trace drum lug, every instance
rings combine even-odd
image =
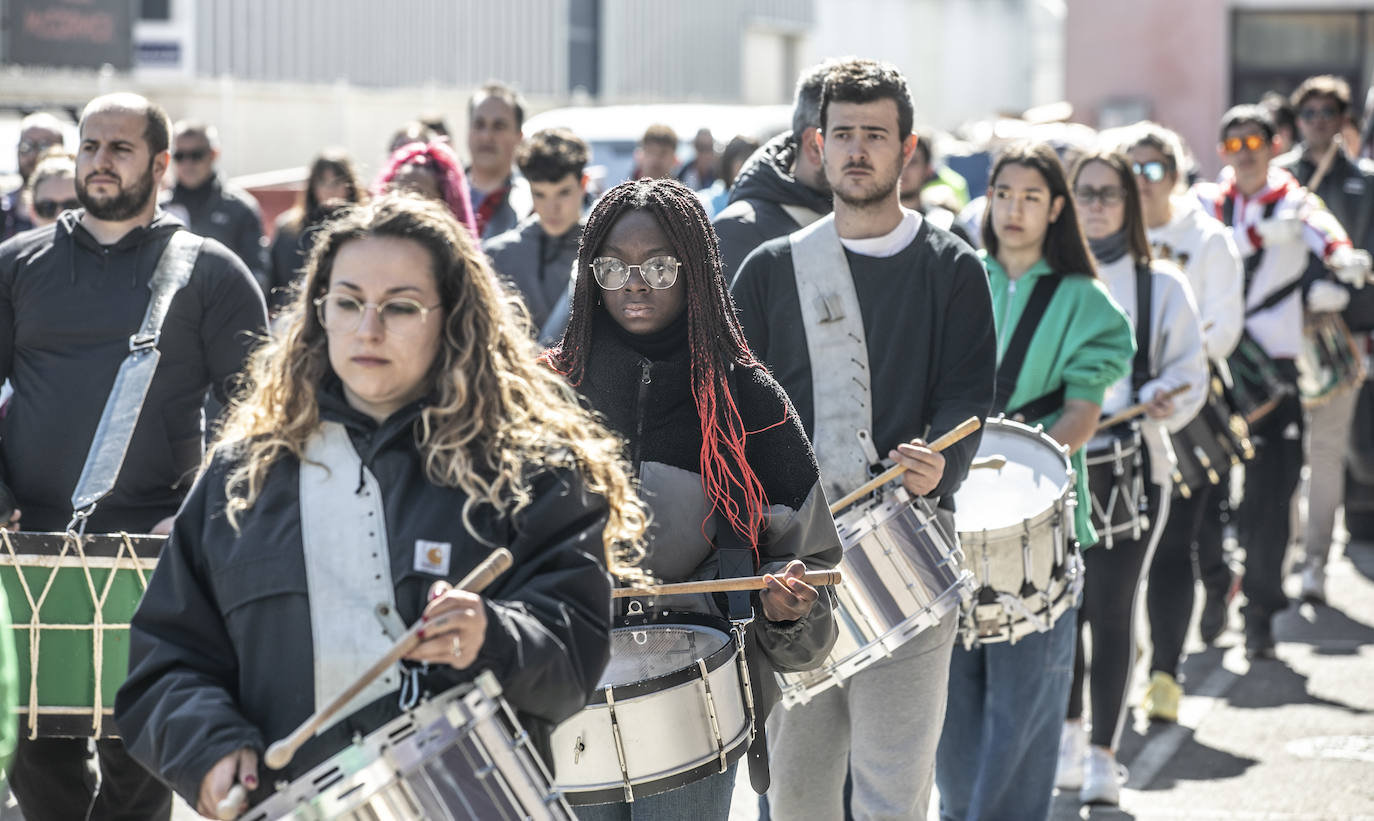
[[[628,771],[623,741],[616,713],[613,688],[608,686],[604,690],[613,737],[619,766],[622,774],[625,803],[633,803],[635,799]]]
[[[708,671],[704,660],[699,658],[697,663],[703,689],[703,703],[706,708],[715,742],[717,747],[721,773],[725,772],[728,768],[727,756],[721,735],[717,713],[712,690],[710,684]]]

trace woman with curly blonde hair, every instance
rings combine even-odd
[[[469,233],[442,205],[411,197],[387,197],[346,211],[322,229],[280,335],[258,348],[201,477],[185,503],[131,627],[130,674],[117,699],[117,721],[133,755],[207,816],[238,781],[250,791],[250,804],[268,796],[267,783],[297,776],[399,713],[397,691],[408,674],[421,691],[438,693],[491,669],[536,742],[585,703],[609,656],[609,581],[603,564],[622,573],[641,542],[646,520],[621,461],[620,444],[581,409],[564,381],[538,364],[529,329],[499,287]],[[399,630],[441,614],[446,616],[400,666],[385,673],[301,749],[288,769],[260,780],[257,761],[266,745],[288,733],[388,650]],[[514,553],[514,567],[479,596],[449,587],[500,544]]]

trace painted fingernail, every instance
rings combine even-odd
[[[258,785],[258,780],[256,776],[252,774],[248,774],[242,779],[245,786],[251,789],[256,789]]]
[[[417,637],[423,640],[425,637],[425,633],[423,629],[420,629],[417,633]]]

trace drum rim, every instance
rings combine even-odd
[[[636,799],[657,795],[702,780],[721,771],[719,756],[713,756],[707,761],[688,770],[658,779],[631,784]],[[622,782],[613,787],[588,790],[577,790],[562,786],[556,786],[568,804],[576,806],[617,803],[625,801],[625,790]],[[734,746],[726,748],[725,755],[727,768],[741,758],[750,747],[750,735],[746,729]]]
[[[670,611],[652,618],[636,619],[625,619],[625,623],[612,627],[612,633],[644,627],[686,625],[713,629],[726,637],[726,642],[719,648],[704,659],[708,675],[731,661],[737,653],[738,649],[733,637],[730,621],[719,617],[688,611]],[[598,686],[587,703],[587,707],[607,704],[607,689],[617,702],[644,696],[674,688],[701,678],[699,666],[694,662],[667,673],[639,681],[607,687]]]
[[[1065,479],[1061,493],[1050,507],[1035,516],[995,528],[987,528],[976,530],[959,530],[959,513],[955,512],[956,533],[962,545],[964,538],[988,537],[991,541],[1015,535],[1018,539],[1025,528],[1039,525],[1068,509],[1068,499],[1075,494],[1077,475],[1068,451],[1044,431],[1043,426],[1031,426],[999,415],[985,420],[982,443],[987,441],[987,435],[992,429],[1003,428],[1010,435],[1028,438],[1053,451],[1065,470]],[[958,489],[953,497],[957,506]]]

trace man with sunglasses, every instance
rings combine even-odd
[[[1274,408],[1250,426],[1257,457],[1246,467],[1246,489],[1239,514],[1240,542],[1247,552],[1243,588],[1247,601],[1244,612],[1247,654],[1253,659],[1274,659],[1272,618],[1289,603],[1282,589],[1283,560],[1290,536],[1289,506],[1303,467],[1303,413],[1296,386],[1296,359],[1303,346],[1303,283],[1310,256],[1315,256],[1343,282],[1362,283],[1369,273],[1369,256],[1355,253],[1340,223],[1286,171],[1270,164],[1276,152],[1274,123],[1264,107],[1242,104],[1229,110],[1221,120],[1219,155],[1230,171],[1219,185],[1200,185],[1197,192],[1203,205],[1228,226],[1245,263],[1245,333],[1271,360],[1284,388]],[[1323,291],[1317,284],[1340,290],[1334,283],[1324,279],[1309,288],[1309,303]]]
[[[175,123],[172,156],[175,184],[162,206],[183,221],[194,233],[217,240],[238,255],[264,290],[268,288],[266,252],[259,204],[249,193],[224,181],[215,168],[220,155],[217,131],[213,126],[198,121],[182,120]]]
[[[55,224],[24,233],[0,245],[0,380],[9,379],[15,391],[0,429],[0,478],[17,502],[7,524],[36,532],[62,531],[73,516],[72,497],[107,400],[152,296],[150,283],[164,251],[183,225],[156,207],[157,182],[167,169],[170,125],[163,109],[135,94],[113,94],[94,99],[82,113],[75,186],[82,210],[62,212]],[[266,312],[262,295],[239,259],[217,241],[206,240],[196,253],[188,281],[171,299],[156,347],[160,357],[112,493],[100,502],[85,527],[91,532],[166,533],[198,469],[203,451],[202,401],[209,389],[223,400],[255,339],[266,331]],[[87,738],[28,737],[18,744],[9,782],[28,821],[168,819],[171,808],[170,791],[133,761],[117,738],[95,741],[100,781],[97,792],[88,768]]]
[[[1319,197],[1347,231],[1355,248],[1374,252],[1374,167],[1352,162],[1338,136],[1349,118],[1350,88],[1345,79],[1327,74],[1306,79],[1292,95],[1302,141],[1298,148],[1275,161]],[[1304,600],[1325,604],[1325,569],[1333,533],[1335,513],[1344,495],[1345,475],[1344,462],[1359,391],[1344,391],[1308,411],[1308,458],[1312,473],[1307,489],[1307,519],[1301,593]],[[1308,296],[1308,310],[1339,310],[1351,330],[1360,334],[1374,330],[1374,288],[1353,289],[1319,281],[1312,283]],[[1319,179],[1315,172],[1324,165],[1324,173]]]
[[[49,148],[63,146],[62,123],[53,115],[42,112],[27,115],[20,123],[20,140],[17,146],[17,166],[22,180],[19,187],[0,196],[0,242],[17,233],[34,227],[32,217],[25,205],[23,194],[40,159]]]

